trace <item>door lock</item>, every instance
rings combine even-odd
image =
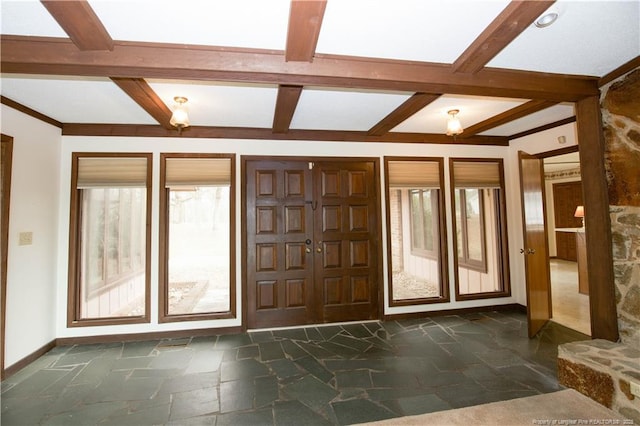
[[[313,242],[309,239],[306,239],[305,242],[306,245],[309,245]]]

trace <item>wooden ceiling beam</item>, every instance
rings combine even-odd
[[[597,79],[592,77],[485,68],[474,74],[454,72],[450,65],[394,60],[381,60],[334,55],[315,55],[313,62],[286,62],[281,51],[150,43],[115,42],[113,52],[91,51],[79,51],[68,39],[6,35],[0,39],[1,73],[11,73],[146,78],[187,79],[234,82],[332,87],[434,93],[463,94],[480,96],[543,99],[574,102],[585,97],[598,95]]]
[[[327,2],[326,0],[291,0],[285,56],[285,61],[302,61],[309,62],[313,60]]]
[[[513,0],[456,60],[453,64],[453,71],[463,73],[475,73],[479,71],[501,51],[509,44],[555,2],[554,0]]]
[[[240,139],[265,140],[321,141],[360,142],[444,144],[508,146],[508,138],[497,136],[481,136],[471,137],[463,140],[450,137],[443,134],[431,134],[390,132],[380,136],[372,136],[363,131],[302,130],[295,129],[285,133],[273,133],[271,128],[216,127],[212,126],[191,126],[182,130],[182,137],[195,138]],[[123,136],[146,137],[173,137],[177,136],[177,131],[166,129],[161,126],[153,125],[100,124],[65,123],[61,133],[66,136]]]
[[[465,128],[463,134],[459,136],[460,138],[473,137],[478,134],[485,131],[499,126],[534,113],[550,107],[558,103],[554,101],[536,100],[532,100],[481,122],[467,128]]]
[[[279,85],[272,129],[274,133],[285,133],[289,131],[289,127],[296,109],[303,87],[299,86]]]
[[[116,84],[150,115],[163,127],[170,130],[175,128],[170,123],[172,112],[143,78],[134,78],[112,77],[111,80]]]
[[[64,1],[56,0],[40,0],[43,5],[62,28],[69,36],[78,49],[85,51],[97,50],[98,51],[104,50],[109,51],[113,50],[114,42],[104,26],[89,4],[86,0],[68,0]]]
[[[441,96],[441,94],[415,93],[401,105],[385,117],[368,131],[368,134],[374,136],[379,136],[386,133],[410,117]]]

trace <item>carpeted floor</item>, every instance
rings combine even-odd
[[[606,425],[621,425],[628,424],[623,417],[576,391],[572,389],[567,389],[558,392],[456,409],[413,416],[403,417],[362,424],[372,426],[387,426],[436,425],[441,426],[450,425],[581,425],[601,424]]]

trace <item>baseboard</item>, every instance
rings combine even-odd
[[[527,308],[521,304],[513,303],[512,304],[498,305],[452,309],[435,311],[409,313],[393,314],[384,315],[383,320],[401,320],[408,319],[425,318],[439,316],[457,315],[482,312],[491,311],[515,311],[526,314]]]
[[[2,380],[4,380],[22,369],[31,363],[57,346],[55,338],[54,340],[46,344],[32,353],[23,358],[10,366],[2,370]]]

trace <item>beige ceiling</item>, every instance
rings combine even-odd
[[[309,68],[315,73],[336,54],[338,58],[363,57],[372,62],[369,72],[378,79],[375,58],[384,61],[385,70],[396,61],[400,67],[432,62],[449,68],[508,7],[509,1],[457,0],[328,0],[320,20],[321,26]],[[227,48],[260,49],[279,55],[287,51],[291,4],[290,0],[164,1],[109,0],[87,2],[110,37],[117,42],[168,43],[194,51],[200,46],[221,46]],[[535,76],[576,79],[580,76],[602,77],[640,55],[640,0],[622,1],[559,1],[551,6],[559,13],[558,21],[547,29],[529,25],[487,62],[486,67],[536,72]],[[49,76],[47,68],[15,68],[4,51],[7,35],[68,38],[67,33],[40,2],[1,0],[2,63],[1,92],[3,97],[45,115],[62,124],[131,125],[159,126],[158,121],[109,78],[106,67],[92,75],[62,75],[57,70]],[[269,82],[249,76],[243,81],[239,70],[229,79],[211,79],[166,78],[156,75],[132,75],[127,77],[143,79],[169,110],[173,107],[173,96],[188,96],[191,126],[268,130],[272,128],[282,81]],[[390,85],[382,90],[354,85],[347,79],[354,72],[345,67],[345,80],[337,84],[300,84],[298,78],[293,79],[295,86],[303,86],[290,119],[288,130],[354,132],[367,132],[422,89],[418,85],[414,91],[408,84],[396,90]],[[445,129],[446,111],[457,107],[464,128],[469,128],[527,103],[533,97],[507,97],[484,90],[481,95],[461,89],[454,93],[442,92],[430,103],[393,126],[389,131],[411,134],[443,134]],[[571,101],[557,102],[526,116],[480,131],[478,135],[506,137],[573,117],[573,105]],[[206,65],[215,70],[218,65],[213,59]],[[120,45],[104,55],[116,55]],[[285,66],[296,67],[291,61]]]

